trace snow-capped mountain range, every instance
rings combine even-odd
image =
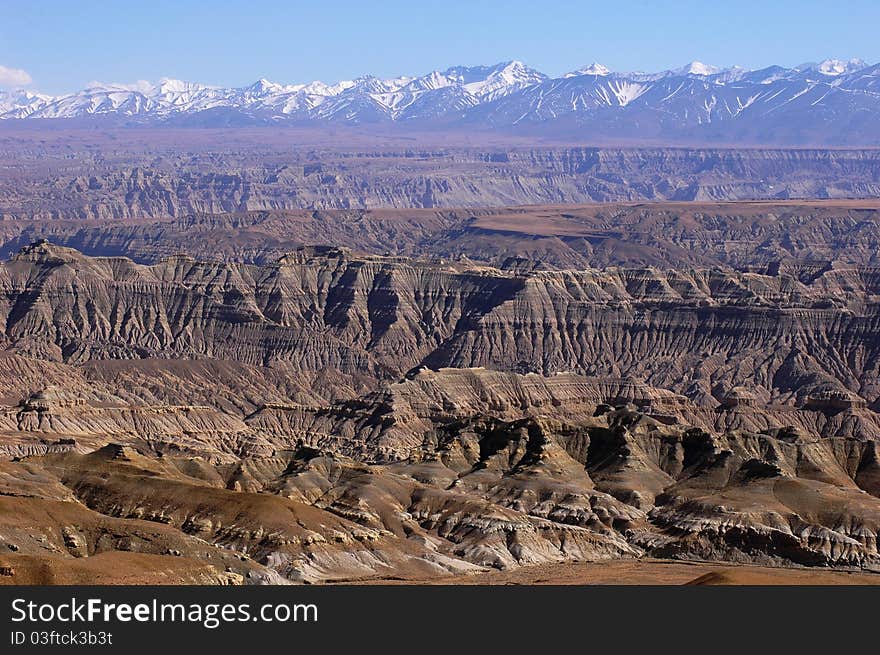
[[[656,73],[615,72],[597,62],[554,79],[516,60],[491,66],[459,66],[421,76],[381,79],[371,76],[335,83],[281,84],[263,79],[243,88],[223,88],[169,79],[131,85],[95,83],[80,91],[55,97],[26,90],[0,91],[0,120],[89,119],[128,124],[215,125],[291,123],[392,123],[425,127],[473,127],[589,136],[602,135],[619,138],[697,138],[805,142],[876,143],[880,137],[880,65],[832,59],[791,68],[772,66],[762,69],[720,68],[695,61],[683,67]]]

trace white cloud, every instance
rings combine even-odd
[[[0,86],[17,87],[24,86],[30,84],[32,80],[31,77],[25,70],[7,67],[0,64]]]

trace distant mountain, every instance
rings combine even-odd
[[[366,76],[330,85],[318,81],[305,84],[285,85],[263,79],[243,88],[222,88],[169,79],[132,85],[94,84],[78,92],[55,97],[22,90],[0,92],[0,120],[87,119],[128,124],[238,125],[243,124],[399,124],[411,127],[484,129],[580,138],[681,142],[700,141],[740,143],[835,145],[880,145],[880,65],[869,65],[863,61],[831,59],[790,68],[772,66],[762,69],[720,68],[696,61],[676,69],[654,73],[616,72],[597,62],[554,79],[515,60],[491,66],[459,66],[421,76],[388,79]]]

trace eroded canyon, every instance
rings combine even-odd
[[[0,580],[252,583],[459,579],[479,572],[572,562],[662,559],[877,571],[880,516],[878,278],[873,204],[830,204],[545,208],[539,222],[534,210],[399,214],[398,219],[340,214],[262,217],[299,234],[287,245],[269,230],[252,232],[251,255],[236,249],[209,254],[165,234],[171,253],[142,258],[131,244],[162,224],[101,227],[132,230],[125,255],[95,257],[46,241],[19,243],[35,233],[11,236],[16,252],[0,268],[0,503]],[[414,244],[387,255],[381,242],[320,246],[302,227],[323,219],[329,234],[369,222],[402,235],[443,228],[461,218],[474,230],[495,230],[481,241],[466,233],[435,250]],[[234,248],[248,247],[235,231],[256,225],[251,214],[224,217]],[[533,248],[544,239],[567,247],[541,259]],[[597,237],[602,222],[616,224],[617,234]]]

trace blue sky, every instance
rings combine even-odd
[[[488,2],[477,0],[353,2],[186,1],[0,0],[0,84],[7,87],[31,80],[29,87],[51,93],[71,92],[94,80],[124,82],[172,77],[220,85],[241,86],[263,77],[286,84],[321,79],[329,82],[369,73],[381,76],[421,74],[456,64],[477,64],[519,59],[549,74],[559,74],[596,60],[616,70],[657,70],[676,67],[695,59],[717,65],[740,65],[752,68],[772,64],[791,65],[833,57],[861,57],[872,63],[880,61],[880,0],[793,1],[662,2],[615,1],[591,2],[518,1]]]

